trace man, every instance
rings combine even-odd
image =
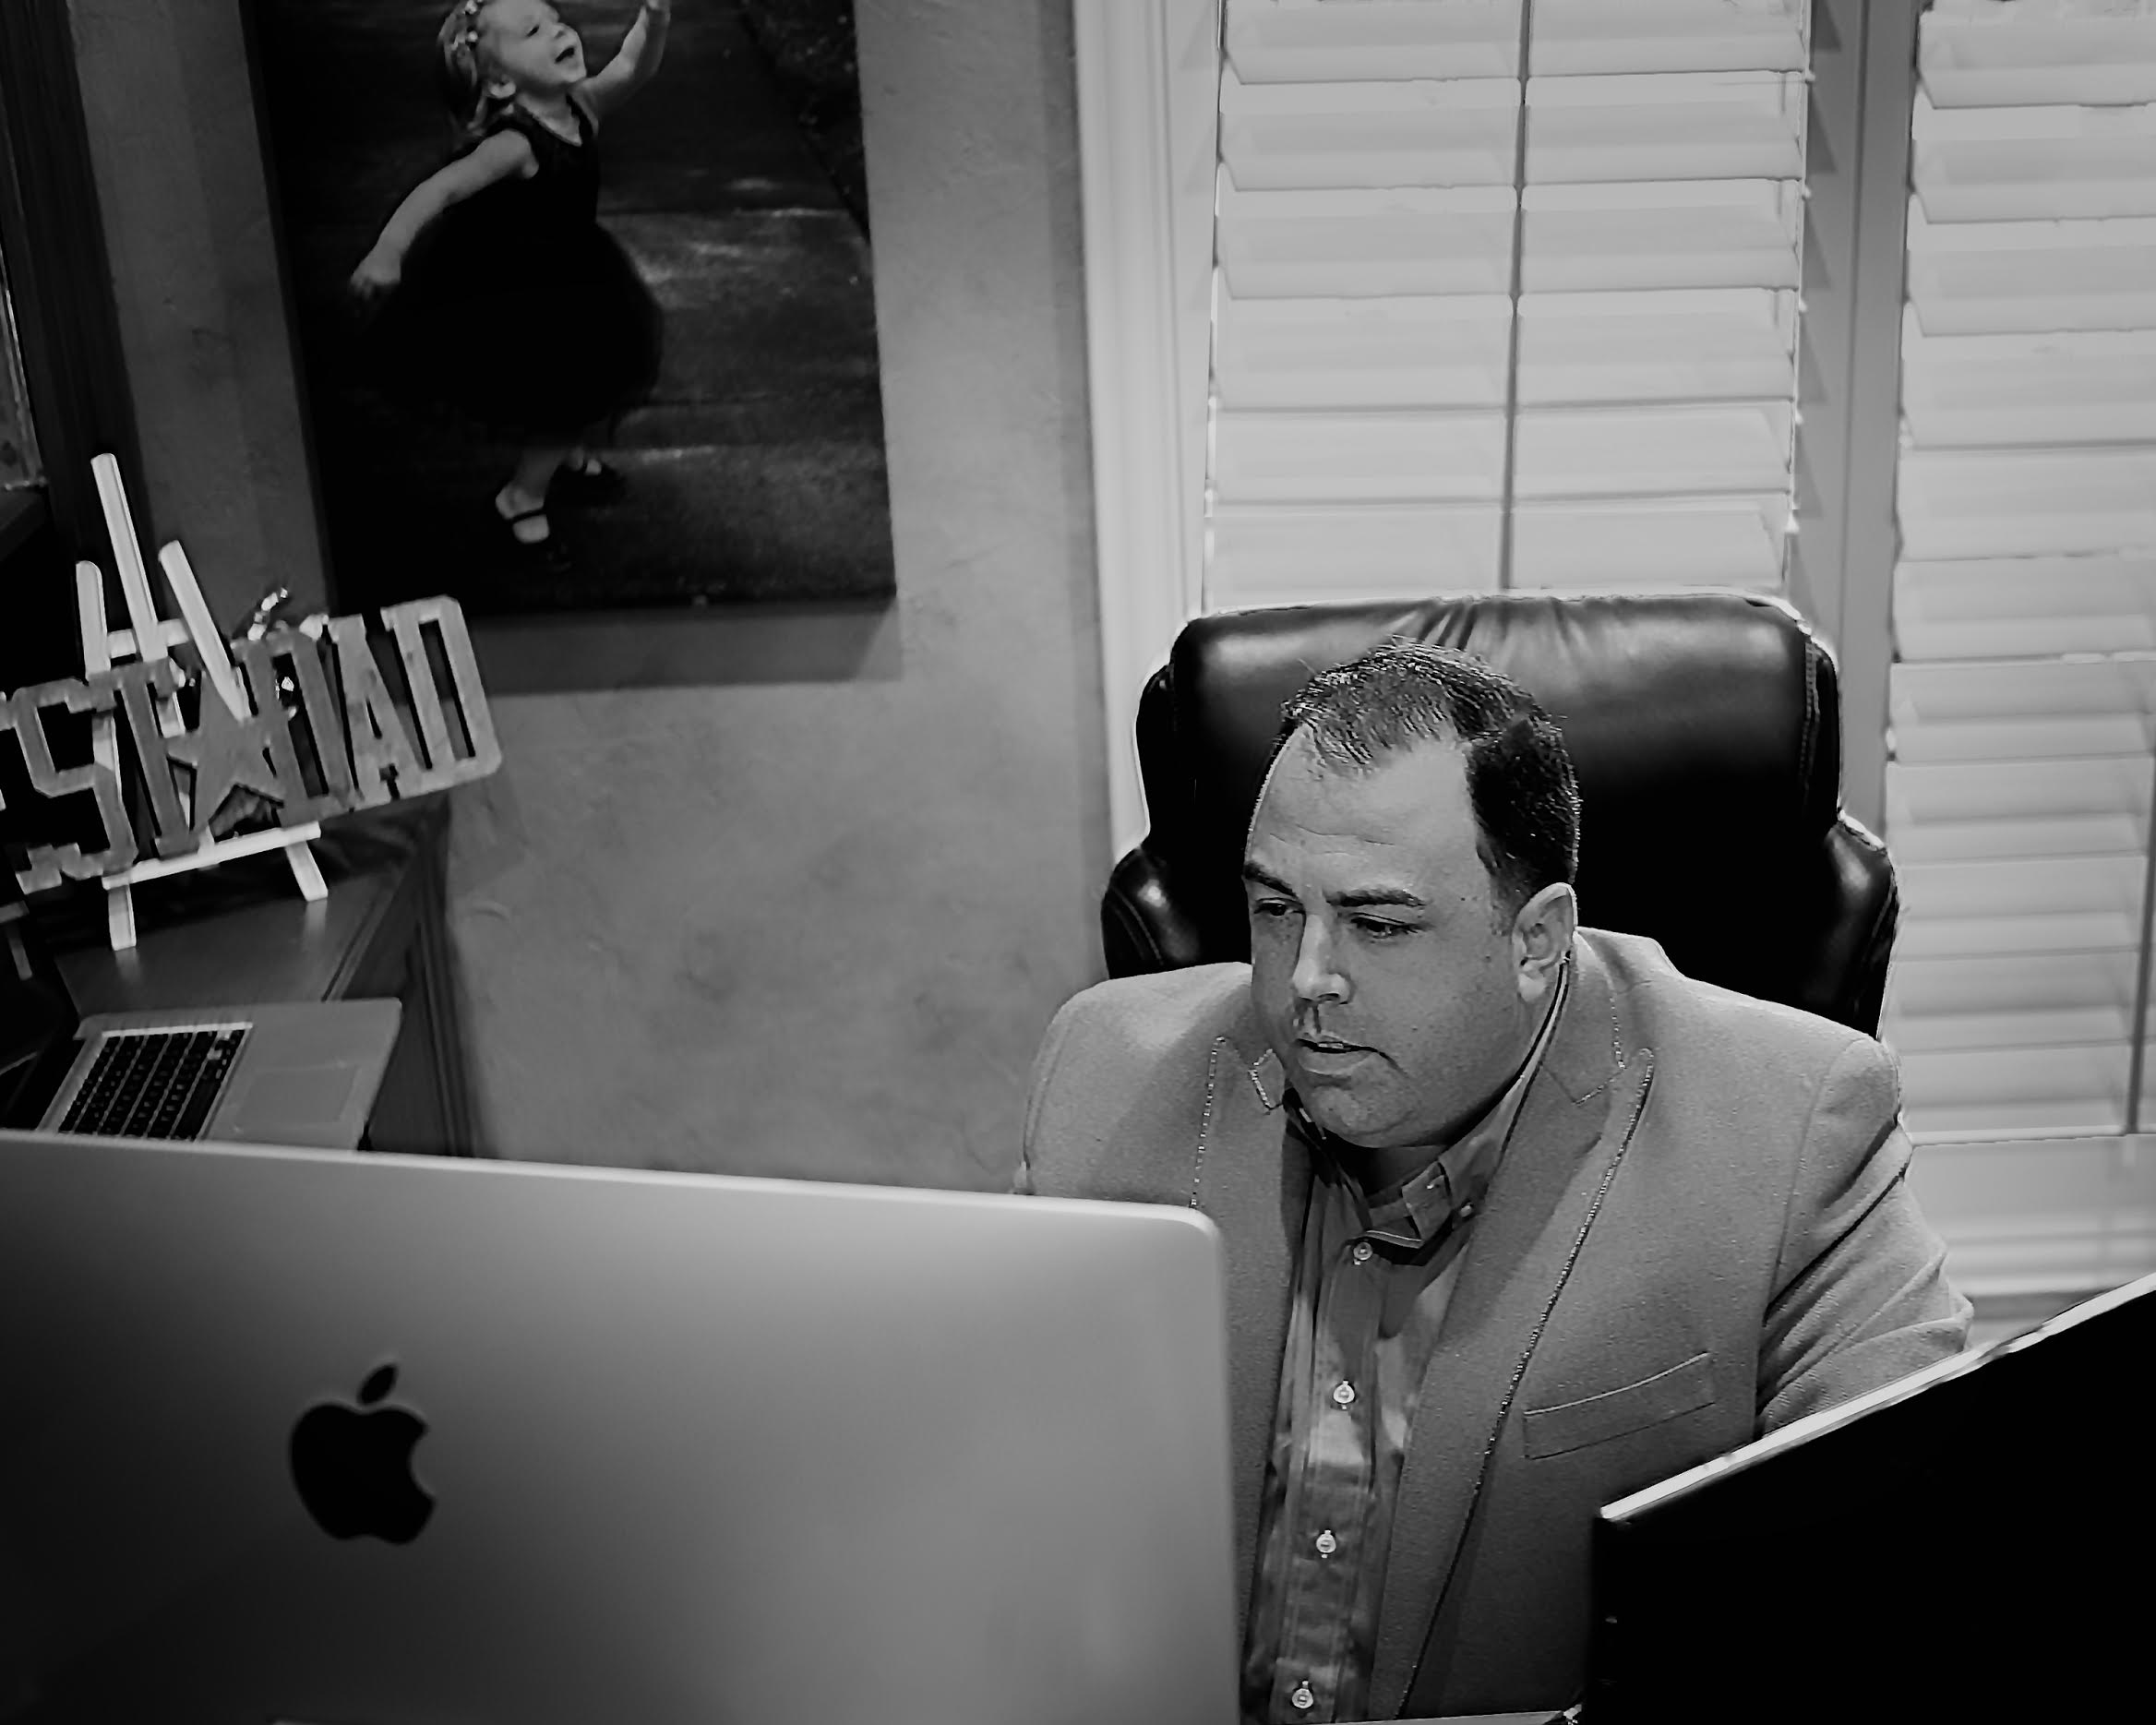
[[[1576,1698],[1585,1674],[1589,1526],[1601,1503],[1959,1349],[1970,1314],[1902,1179],[1909,1156],[1891,1059],[1875,1041],[1825,1020],[1686,979],[1650,940],[1576,927],[1577,795],[1559,730],[1523,690],[1482,662],[1448,650],[1395,643],[1316,678],[1291,702],[1245,847],[1252,961],[1108,982],[1078,996],[1055,1019],[1037,1060],[1018,1186],[1041,1193],[1193,1204],[1223,1231],[1229,1307],[1238,1555],[1250,1582],[1243,1615],[1243,1710],[1250,1720],[1319,1720],[1561,1707]]]

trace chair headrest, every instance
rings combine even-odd
[[[1147,849],[1176,857],[1234,900],[1216,905],[1211,883],[1198,915],[1240,949],[1240,849],[1287,699],[1312,675],[1395,638],[1454,646],[1482,656],[1526,686],[1563,728],[1583,799],[1579,888],[1585,921],[1658,934],[1678,962],[1696,923],[1700,940],[1731,937],[1710,924],[1763,903],[1796,909],[1822,892],[1823,846],[1839,811],[1839,729],[1833,660],[1795,612],[1780,601],[1729,592],[1580,597],[1514,593],[1438,598],[1418,603],[1305,606],[1217,614],[1185,626],[1141,725],[1152,828]],[[1752,914],[1746,939],[1773,942]]]

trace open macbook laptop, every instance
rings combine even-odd
[[[401,1009],[395,1000],[365,1000],[98,1014],[79,1019],[58,970],[19,904],[0,907],[0,1125],[131,1137],[203,1139],[349,1149],[358,1145],[396,1039]]]
[[[1227,1725],[1237,1717],[1222,1263],[1212,1225],[1187,1209],[657,1173],[0,1133],[0,1721],[330,1721],[824,1725]]]

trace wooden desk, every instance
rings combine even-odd
[[[395,996],[404,1007],[399,1036],[362,1149],[442,1155],[473,1155],[475,1139],[467,1089],[454,975],[446,926],[446,849],[449,810],[446,794],[341,819],[314,846],[330,889],[327,899],[311,904],[299,896],[281,852],[149,883],[135,890],[138,947],[117,953],[105,945],[103,890],[82,890],[38,903],[35,913],[79,1012]]]

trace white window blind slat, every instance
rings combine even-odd
[[[1923,95],[1938,107],[1973,106],[2008,108],[2060,104],[2105,106],[2156,102],[2156,17],[2136,0],[2090,4],[2090,0],[1945,0],[1921,21],[1919,68]]]
[[[1900,870],[1904,915],[1896,951],[1911,958],[2024,952],[2133,951],[2138,942],[2142,869],[2139,857],[2113,855],[2097,857],[1988,859],[1978,861],[1911,862]]]
[[[1527,186],[1521,282],[1528,293],[1621,289],[1716,288],[1797,288],[1803,205],[1794,182],[1702,178],[1614,184]]]
[[[1518,398],[1523,406],[1718,400],[1749,397],[1779,401],[1788,396],[1796,346],[1796,293],[1789,290],[1741,289],[1526,294],[1520,302]]]
[[[2114,951],[2130,963],[2135,954],[2132,936],[2138,924],[2129,907],[2113,911],[2045,909],[2017,914],[1995,904],[1980,901],[1958,917],[1941,913],[1906,918],[1897,933],[1896,962],[1985,954],[2036,959],[2101,951]],[[1922,1035],[1906,1013],[1897,1009],[1889,1020],[1893,1032],[1885,1039],[1898,1048],[1907,1037]]]
[[[1515,509],[1514,583],[1517,588],[1557,591],[1661,591],[1719,585],[1768,593],[1779,589],[1790,507],[1785,490],[1732,498],[1619,500],[1599,504],[1520,502]]]
[[[1898,761],[2048,760],[2103,754],[2146,755],[2151,745],[2151,713],[2156,711],[2156,657],[2120,655],[2104,657],[1896,664],[1889,674],[1889,728]]]
[[[1503,295],[1397,296],[1346,299],[1246,299],[1224,292],[1216,318],[1216,385],[1222,409],[1503,406],[1511,305]],[[1795,294],[1788,291],[1738,289],[1529,295],[1522,299],[1518,391],[1522,404],[1530,407],[1783,399],[1792,374],[1796,332]]]
[[[2059,106],[2005,109],[1937,108],[1921,91],[1917,97],[1912,137],[1912,182],[1931,222],[2131,217],[2156,214],[2156,126],[2147,106],[2105,107]]]
[[[1222,158],[1238,186],[1250,190],[1344,187],[1512,186],[1519,92],[1515,80],[1244,84],[1230,68],[1224,73],[1220,102]],[[1656,181],[1665,179],[1802,179],[1804,86],[1801,78],[1777,72],[1531,79],[1527,94],[1531,114],[1527,173],[1531,182]]]
[[[1917,442],[1929,449],[2143,442],[2156,441],[2156,329],[2118,331],[2054,331],[1961,336],[1926,336],[1912,306],[1904,311],[1902,412]]]
[[[1513,78],[1434,81],[1243,84],[1231,66],[1224,70],[1220,96],[1221,157],[1235,185],[1248,190],[1488,186],[1512,187],[1520,89]]]
[[[1621,410],[1523,410],[1518,413],[1515,493],[1522,500],[1600,497],[1631,497],[1771,491],[1784,484],[1789,470],[1794,410],[1790,401],[1767,401],[1704,407],[1693,405]]]
[[[1990,763],[2024,760],[2078,759],[2107,755],[2137,755],[2147,748],[2147,726],[2137,715],[2106,713],[2044,718],[1998,717],[1985,723],[1962,725],[1945,732],[1908,729],[1895,733],[1896,757],[1902,761],[1981,761]]]
[[[1893,620],[1896,641],[1903,662],[2156,651],[2156,555],[2116,554],[2016,559],[1985,558],[1926,563],[1904,561],[1895,572]]]
[[[1238,296],[1348,296],[1505,292],[1509,282],[1513,194],[1510,187],[1248,190],[1224,172],[1218,204],[1218,251],[1228,290]],[[1796,288],[1802,201],[1790,183],[1755,180],[1688,180],[1527,187],[1522,285],[1528,293],[1635,289]]]
[[[2121,1131],[2131,1067],[2130,1052],[2122,1045],[2100,1043],[2069,1048],[2030,1048],[1943,1053],[1911,1052],[1901,1057],[1905,1126],[1915,1140],[1968,1142],[2114,1133]]]
[[[2124,329],[2156,328],[2156,217],[1955,223],[1931,222],[1912,196],[1907,232],[1909,294],[1927,334]]]
[[[1502,413],[1267,413],[1222,411],[1216,419],[1215,494],[1223,503],[1262,501],[1498,501],[1502,495],[1504,430]]]
[[[2138,755],[2114,755],[2028,761],[2008,768],[1991,761],[1975,763],[1889,763],[1886,779],[1886,817],[1899,836],[1896,857],[1905,863],[2054,856],[2141,854],[2148,846],[2150,773]]]
[[[1511,78],[1516,66],[1519,18],[1518,0],[1491,0],[1486,5],[1428,4],[1426,0],[1366,0],[1352,6],[1316,6],[1277,4],[1277,0],[1227,0],[1224,41],[1228,64],[1243,82],[1321,82],[1354,79],[1395,80]]]
[[[1808,64],[1809,0],[1537,0],[1533,17],[1532,68],[1543,75],[1589,75],[1598,73],[1706,72],[1755,69],[1800,71]]]
[[[1225,36],[1227,54],[1241,78],[1252,82],[1350,78],[1405,79],[1511,76],[1515,69],[1520,18],[1518,0],[1365,0],[1333,6],[1282,4],[1277,0],[1228,0]],[[1536,69],[1551,74],[1800,69],[1806,64],[1807,0],[1537,0],[1533,45]]]
[[[1511,305],[1503,294],[1340,299],[1244,299],[1224,293],[1217,310],[1215,384],[1221,412],[1284,408],[1483,407],[1503,412]]]
[[[1933,450],[1912,443],[1899,461],[1898,511],[1904,557],[1918,561],[2003,556],[2034,557],[2073,554],[2102,555],[2156,544],[2156,448],[2043,449],[2017,451]]]
[[[1805,86],[1801,77],[1770,72],[1532,78],[1528,82],[1527,180],[1532,183],[1649,182],[1689,179],[1803,180]]]
[[[1215,492],[1222,501],[1498,500],[1502,496],[1504,421],[1499,413],[1262,413],[1222,410],[1216,419]],[[1781,485],[1788,470],[1793,411],[1788,403],[1768,401],[1717,407],[1523,411],[1518,418],[1515,494],[1522,501],[1767,493]]]
[[[1898,961],[1890,988],[1896,1008],[1909,1026],[1902,1052],[2125,1042],[2129,1034],[2136,980],[2133,952],[2074,952],[2041,956],[1918,958]]]
[[[1496,582],[1501,515],[1496,506],[1441,506],[1271,507],[1216,503],[1208,524],[1207,599],[1213,609],[1334,601],[1348,593],[1369,599],[1423,597],[1434,593],[1486,590]]]
[[[1515,197],[1511,187],[1309,191],[1249,191],[1237,186],[1225,171],[1217,202],[1217,256],[1227,292],[1239,297],[1376,297],[1415,294],[1504,293],[1508,291]]]

